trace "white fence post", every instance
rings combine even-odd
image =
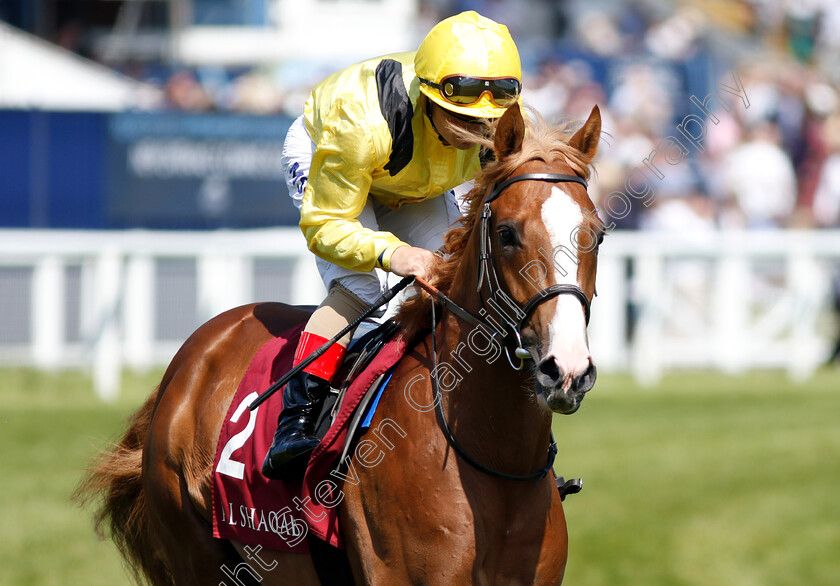
[[[153,358],[155,307],[155,269],[154,259],[146,254],[137,254],[127,258],[122,313],[122,320],[124,328],[124,358],[127,365],[142,372],[152,366]]]
[[[246,260],[243,256],[214,250],[200,256],[197,267],[198,286],[197,291],[198,314],[202,322],[206,321],[222,312],[246,303],[251,299],[253,290],[252,265],[250,258]]]
[[[634,300],[638,302],[639,313],[634,336],[632,352],[632,371],[639,382],[644,385],[652,385],[659,381],[662,375],[663,363],[663,349],[661,344],[663,325],[662,288],[664,283],[662,258],[658,251],[647,245],[635,258],[634,293]]]
[[[36,367],[48,369],[54,369],[62,363],[64,352],[65,320],[64,301],[65,285],[63,261],[56,255],[43,256],[36,264],[33,274],[32,296],[32,358]]]
[[[98,396],[105,400],[115,400],[118,394],[121,380],[122,359],[119,312],[122,264],[120,255],[116,251],[106,250],[96,259],[93,313],[94,317],[95,333],[93,348],[93,385]]]
[[[593,301],[590,329],[591,339],[590,345],[596,367],[614,370],[627,367],[628,361],[626,349],[627,322],[626,318],[627,296],[627,284],[624,273],[626,257],[605,257],[599,260],[597,272],[597,290],[599,294]]]
[[[792,300],[790,346],[788,356],[787,373],[791,380],[801,382],[809,378],[818,367],[823,357],[823,349],[813,334],[816,329],[820,307],[820,301],[829,288],[826,276],[820,271],[815,259],[804,251],[796,249],[791,251],[788,260],[787,271]]]
[[[322,301],[326,294],[324,286],[317,269],[314,258],[310,255],[301,255],[294,264],[292,279],[293,286],[291,303],[297,305],[317,305]]]
[[[742,255],[731,249],[725,256],[720,256],[715,266],[713,308],[713,331],[712,346],[714,363],[725,372],[734,373],[744,372],[750,354],[748,328],[748,309],[750,305],[750,267]]]

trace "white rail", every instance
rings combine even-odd
[[[0,300],[0,363],[45,368],[90,367],[97,392],[105,399],[117,396],[123,366],[140,369],[166,364],[191,329],[220,312],[240,304],[273,299],[302,304],[318,303],[323,295],[323,287],[298,229],[203,232],[109,232],[0,230],[0,293],[7,298]],[[712,368],[731,373],[754,368],[784,368],[793,380],[806,380],[826,357],[840,326],[831,309],[831,274],[840,269],[840,232],[779,232],[683,234],[612,233],[603,244],[599,260],[598,297],[594,302],[590,332],[593,355],[601,370],[631,370],[643,383],[655,382],[665,371],[676,368]],[[174,321],[180,323],[181,331],[171,332]]]
[[[660,233],[612,233],[602,247],[598,278],[599,296],[593,310],[591,330],[593,353],[605,368],[629,368],[641,382],[654,383],[667,368],[714,368],[731,374],[755,368],[784,368],[792,380],[805,381],[828,355],[840,328],[832,309],[832,277],[840,268],[840,232],[768,231],[764,232],[710,232],[702,234]],[[636,315],[632,336],[627,336],[631,321],[626,316],[628,305]],[[625,274],[630,263],[633,267],[631,277]]]
[[[29,335],[10,343],[2,338],[4,316],[0,313],[0,363],[30,365],[47,369],[74,366],[90,367],[97,392],[105,399],[116,397],[123,365],[140,370],[167,363],[190,330],[220,312],[255,300],[254,267],[259,259],[288,261],[280,268],[290,294],[283,301],[298,304],[316,304],[324,295],[323,286],[298,229],[237,232],[158,232],[136,231],[117,232],[0,230],[0,288],[5,268],[30,268],[29,303],[18,303],[20,310],[30,309]],[[160,318],[158,305],[166,301],[155,266],[165,260],[182,260],[195,267],[186,277],[195,281],[180,301],[181,311],[170,311],[170,317],[190,325],[179,339],[168,339],[153,331]],[[75,269],[79,275],[75,305],[66,282],[69,269]],[[75,313],[79,335],[67,333],[68,312]],[[278,299],[269,292],[263,300]]]

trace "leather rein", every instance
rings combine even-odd
[[[492,244],[490,235],[491,203],[500,196],[507,187],[519,181],[539,181],[555,183],[572,182],[587,186],[586,180],[576,175],[545,173],[527,173],[513,176],[493,187],[483,204],[480,229],[481,242],[479,275],[477,289],[479,294],[485,281],[488,285],[492,307],[505,323],[505,333],[489,320],[479,318],[454,302],[450,298],[422,279],[417,278],[416,282],[432,296],[432,339],[434,368],[431,375],[437,415],[444,435],[452,449],[471,466],[484,473],[500,478],[520,481],[542,479],[551,471],[557,454],[557,447],[552,434],[548,452],[548,460],[546,466],[537,472],[526,475],[509,474],[492,469],[476,461],[457,443],[445,418],[437,376],[437,357],[435,300],[463,320],[477,327],[490,332],[490,338],[500,342],[513,369],[520,370],[524,367],[524,360],[532,358],[530,354],[522,345],[520,332],[528,319],[539,305],[557,296],[567,294],[576,297],[583,307],[587,326],[590,319],[590,300],[579,286],[570,284],[554,284],[541,290],[521,307],[506,295],[503,303],[513,309],[516,317],[509,316],[500,303],[500,282],[492,260]],[[520,360],[520,365],[515,367],[509,356],[507,340],[513,341],[516,345],[515,354]],[[480,312],[482,316],[488,315],[484,307]]]

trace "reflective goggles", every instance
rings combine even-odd
[[[445,100],[455,105],[468,106],[477,103],[485,93],[489,93],[491,101],[497,106],[505,108],[511,106],[517,101],[521,88],[520,82],[515,78],[500,78],[496,79],[480,78],[457,75],[452,75],[443,79],[440,84],[421,78],[418,80],[423,84],[438,90]]]

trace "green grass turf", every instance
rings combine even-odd
[[[557,473],[584,479],[584,491],[567,499],[565,507],[571,540],[566,584],[579,585],[837,585],[840,581],[840,372],[824,371],[803,385],[791,385],[781,373],[760,373],[731,378],[705,373],[670,374],[656,389],[639,388],[629,378],[603,377],[576,415],[555,418],[555,436],[560,446]]]
[[[779,373],[756,373],[737,378],[704,373],[671,374],[656,388],[639,388],[629,377],[603,375],[577,415],[555,417],[555,436],[560,447],[556,470],[568,477],[583,477],[585,490],[565,501],[571,543],[566,585],[835,585],[840,580],[840,371],[823,371],[805,385],[792,385]],[[48,374],[4,368],[0,378],[0,586],[31,585],[109,585],[130,583],[111,542],[99,542],[92,531],[89,511],[81,511],[68,500],[86,464],[103,447],[120,434],[128,414],[139,405],[156,384],[159,374],[124,377],[124,390],[116,404],[104,404],[94,397],[89,379],[77,373]]]
[[[128,375],[124,379],[123,394],[114,404],[106,404],[95,398],[89,378],[77,373],[48,374],[24,370],[1,369],[0,374],[0,586],[34,585],[89,586],[130,584],[114,545],[109,541],[99,541],[93,530],[90,511],[80,509],[69,501],[85,467],[98,452],[120,436],[127,417],[156,386],[160,373],[141,377]]]

